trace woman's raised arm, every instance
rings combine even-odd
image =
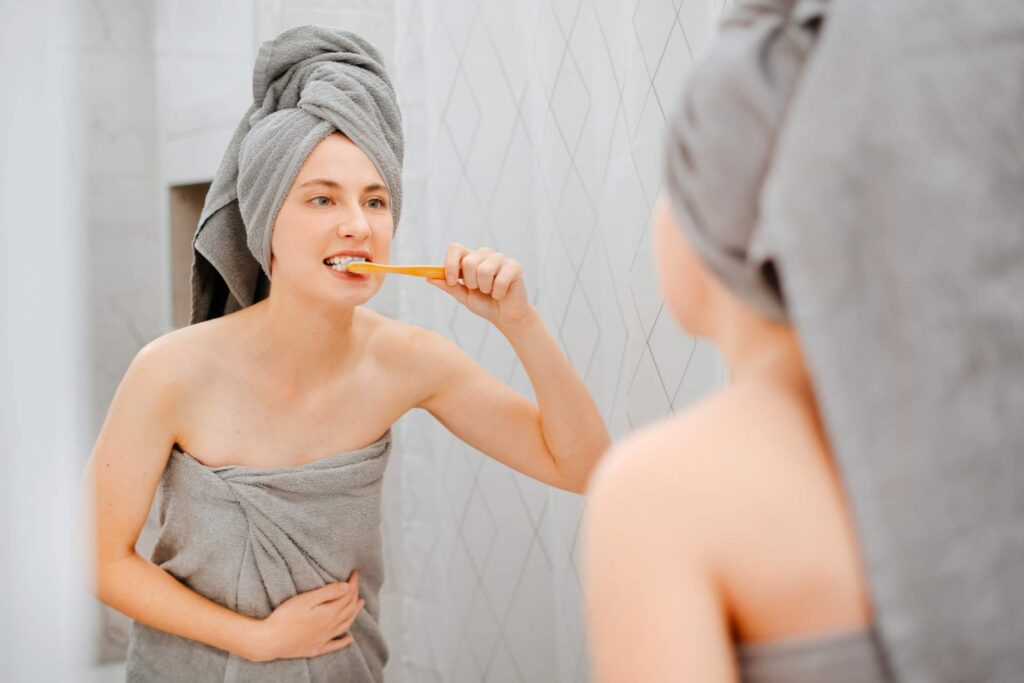
[[[539,313],[528,301],[519,263],[487,247],[472,251],[457,242],[449,246],[445,262],[446,278],[427,281],[445,291],[474,313],[491,322],[505,336],[518,357],[534,389],[537,404],[498,381],[455,345],[436,335],[425,335],[424,346],[429,349],[422,371],[435,378],[429,395],[420,403],[461,440],[522,473],[565,490],[582,493],[594,466],[610,444],[610,435],[587,388],[545,326]]]

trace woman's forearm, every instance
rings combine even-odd
[[[104,603],[140,622],[156,629],[201,642],[249,659],[258,659],[260,645],[258,636],[260,620],[239,614],[195,592],[180,582],[167,572],[136,553],[118,559],[100,563],[96,571],[96,596]]]
[[[520,360],[533,386],[539,408],[542,433],[560,471],[578,485],[575,490],[582,491],[595,464],[610,444],[610,437],[599,411],[587,388],[546,328],[538,311],[532,307],[529,314],[515,324],[498,324],[498,328],[509,341]]]

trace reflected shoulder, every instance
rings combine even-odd
[[[743,505],[736,500],[735,469],[743,465],[736,460],[739,448],[733,433],[737,423],[727,391],[715,394],[682,413],[637,430],[618,442],[599,463],[588,484],[587,495],[591,505],[598,509],[597,514],[614,514],[629,517],[635,527],[654,537],[679,540],[688,539],[691,552],[701,552],[711,546],[719,522]]]
[[[711,459],[710,452],[721,450],[714,442],[724,418],[722,396],[715,395],[682,413],[637,429],[618,441],[600,463],[591,480],[591,488],[610,485],[642,488],[649,490],[670,479],[681,478],[687,480],[694,475],[706,472]]]

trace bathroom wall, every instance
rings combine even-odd
[[[679,410],[722,384],[725,369],[714,349],[681,333],[663,306],[655,276],[650,235],[650,212],[661,185],[661,146],[668,113],[689,67],[710,36],[724,4],[719,0],[455,0],[431,2],[396,0],[396,80],[406,124],[406,209],[395,247],[399,261],[437,261],[450,241],[497,248],[522,261],[531,298],[593,394],[615,437]],[[402,422],[398,438],[405,457],[403,565],[405,603],[401,681],[585,681],[588,674],[579,568],[581,497],[549,489],[498,464],[452,438],[428,417],[415,412]],[[502,335],[438,291],[414,281],[403,281],[399,296],[401,318],[435,329],[456,341],[496,376],[531,396],[531,386]]]
[[[0,91],[5,99],[0,113],[0,391],[0,587],[0,681],[77,681],[89,646],[88,609],[80,580],[85,570],[78,547],[80,513],[77,503],[79,452],[87,447],[84,412],[87,405],[85,326],[84,189],[81,180],[85,131],[80,85],[75,66],[81,58],[83,30],[70,0],[41,0],[31,3],[0,0]]]

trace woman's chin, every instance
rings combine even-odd
[[[356,283],[352,286],[341,288],[335,288],[331,295],[331,300],[342,306],[353,307],[367,303],[380,290],[380,283],[376,283],[371,281],[360,283]]]

